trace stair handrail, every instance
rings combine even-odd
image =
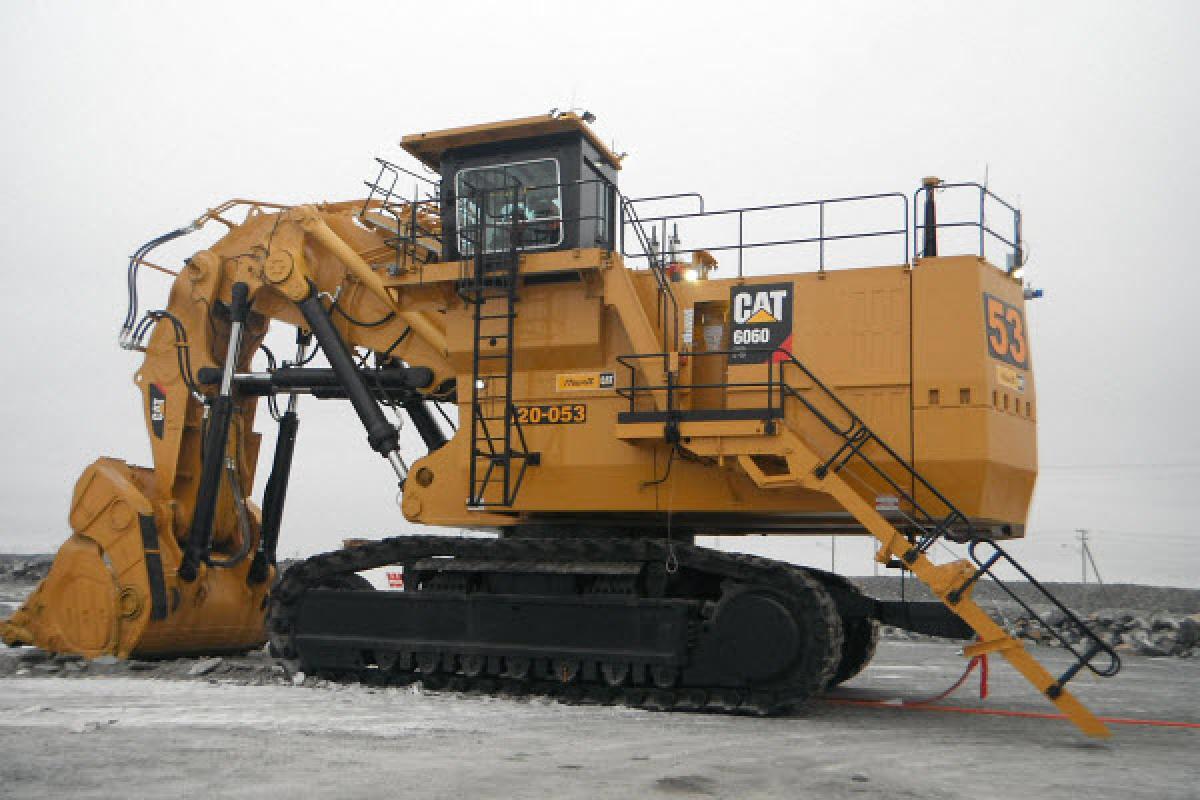
[[[980,569],[977,574],[987,574],[1008,596],[1076,658],[1076,663],[1061,676],[1056,684],[1059,691],[1084,667],[1099,677],[1111,677],[1117,674],[1121,667],[1121,659],[1111,644],[1094,632],[1068,607],[1059,600],[1016,560],[992,539],[978,539],[970,542],[967,549],[970,557]],[[1036,591],[1056,608],[1080,635],[1081,639],[1090,639],[1092,643],[1083,654],[1055,627],[1050,624],[1003,581],[991,571],[992,566],[1001,559],[1018,572]],[[976,549],[981,543],[993,547],[994,553],[986,562],[975,553]],[[1092,663],[1101,653],[1108,657],[1108,662],[1102,669]]]
[[[910,558],[915,559],[916,554],[925,552],[955,524],[965,527],[960,539],[976,539],[974,529],[966,515],[958,508],[878,435],[797,357],[783,346],[771,352],[771,362],[779,361],[779,387],[782,406],[784,397],[791,397],[799,401],[832,432],[843,439],[843,445],[829,458],[816,468],[817,478],[822,478],[831,470],[838,472],[856,455],[887,483],[889,487],[923,519],[911,520],[922,532],[923,536],[916,544]],[[906,490],[861,451],[869,442],[877,445],[911,477],[914,482],[934,497],[947,509],[948,514],[940,519],[924,508],[915,498],[916,490]],[[850,419],[849,424],[844,429],[817,407],[798,389],[787,381],[783,368],[788,365],[794,366]]]
[[[796,398],[832,431],[841,435],[847,443],[855,442],[841,466],[856,454],[918,511],[933,523],[933,517],[876,464],[860,451],[868,441],[873,442],[906,470],[912,478],[950,510],[950,514],[930,532],[920,525],[927,536],[902,556],[909,563],[931,546],[956,519],[967,526],[967,552],[978,568],[965,583],[947,594],[947,602],[956,605],[979,578],[986,575],[1077,659],[1046,692],[1052,698],[1057,697],[1066,685],[1084,667],[1099,677],[1110,677],[1120,672],[1120,658],[1113,647],[1094,631],[1038,581],[1014,558],[990,537],[977,537],[966,516],[872,430],[830,389],[787,349],[779,347],[772,354],[772,363],[776,354],[782,354],[779,375],[781,406],[786,395]],[[1089,645],[1083,653],[1014,592],[992,569],[998,560],[1003,560],[1026,580],[1030,586],[1055,607]],[[852,420],[849,428],[841,429],[785,379],[782,368],[786,364],[793,364]],[[976,549],[984,543],[993,548],[993,555],[986,561],[977,555]],[[817,467],[817,477],[822,477],[838,459],[836,455]],[[1099,668],[1092,662],[1103,653],[1109,660]],[[861,432],[862,436],[855,440],[855,432]],[[844,444],[839,453],[847,448]]]
[[[660,260],[661,252],[656,256],[645,234],[642,221],[635,208],[635,203],[618,191],[617,195],[622,211],[620,248],[624,251],[624,230],[627,225],[632,227],[646,257],[649,268],[655,278],[660,297],[669,303],[669,313],[663,310],[664,359],[678,342],[678,303],[667,275],[664,262]],[[667,330],[667,320],[670,320],[670,331]],[[666,233],[664,228],[663,235],[665,243]]]

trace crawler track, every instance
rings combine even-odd
[[[272,594],[267,626],[274,653],[296,670],[320,669],[305,653],[302,607],[310,591],[321,588],[308,602],[327,601],[332,591],[359,591],[352,575],[360,571],[433,558],[475,559],[495,563],[567,564],[581,568],[617,562],[637,564],[664,577],[660,597],[693,602],[696,611],[688,620],[689,657],[700,652],[695,644],[708,634],[721,603],[743,591],[770,597],[799,621],[803,638],[795,656],[782,673],[713,685],[688,685],[685,672],[671,680],[622,678],[620,657],[602,658],[595,664],[562,668],[561,680],[547,680],[546,670],[517,669],[520,657],[488,660],[444,641],[432,654],[389,650],[382,635],[378,646],[364,649],[361,638],[346,644],[340,672],[367,681],[422,681],[431,688],[492,693],[541,694],[572,702],[615,704],[658,710],[698,710],[766,715],[795,707],[826,688],[844,670],[842,617],[826,586],[837,578],[778,561],[656,539],[472,538],[406,535],[315,556],[288,569]],[[452,582],[436,591],[464,596],[466,590]],[[695,586],[720,586],[718,596],[704,596]],[[646,597],[644,579],[635,593]]]

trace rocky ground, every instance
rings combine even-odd
[[[1200,589],[1153,586],[1138,584],[1090,584],[1049,582],[1044,585],[1053,595],[1070,608],[1087,612],[1103,608],[1121,608],[1147,612],[1162,611],[1185,615],[1200,612]],[[903,597],[912,600],[926,600],[933,599],[927,588],[910,575],[905,580],[894,574],[852,578],[867,594],[885,600],[898,600]],[[1017,608],[1016,604],[997,584],[982,580],[973,591],[973,598],[982,604],[1001,608]],[[1021,582],[1014,582],[1010,585],[1019,598],[1033,605],[1041,605],[1044,601],[1031,586]]]
[[[1105,586],[1052,583],[1046,587],[1119,652],[1155,657],[1174,656],[1186,658],[1200,656],[1200,590],[1123,584]],[[1060,610],[1048,604],[1028,584],[1014,583],[1012,589],[1053,631],[1042,626],[1017,603],[993,583],[979,583],[973,598],[993,613],[1011,633],[1029,641],[1053,647],[1063,647],[1063,641],[1073,645],[1080,644],[1081,634]],[[935,599],[925,587],[910,577],[902,583],[897,576],[854,578],[865,592],[880,599],[922,601]],[[932,638],[893,628],[884,628],[884,638],[918,641]]]
[[[962,672],[963,660],[951,643],[884,641],[874,663],[846,687],[792,715],[766,719],[705,714],[661,713],[606,706],[568,706],[543,698],[428,692],[418,686],[380,687],[287,676],[260,653],[237,657],[126,663],[53,659],[25,650],[0,650],[0,797],[132,798],[172,796],[329,798],[398,795],[414,798],[740,798],[912,798],[1148,800],[1198,798],[1200,730],[1156,725],[1116,725],[1110,741],[1089,740],[1060,719],[906,710],[897,701],[931,696],[950,686]],[[1121,676],[1104,681],[1082,674],[1071,687],[1097,713],[1114,717],[1183,722],[1200,722],[1200,661],[1129,656]],[[980,700],[974,678],[946,701],[959,708],[1036,714],[1055,711],[1012,670],[998,660],[992,668],[989,699]],[[1054,672],[1065,668],[1066,653],[1035,646],[1036,653]]]
[[[316,676],[287,673],[261,650],[237,656],[146,661],[51,656],[31,648],[0,648],[0,796],[18,798],[80,798],[184,796],[259,797],[268,791],[297,798],[373,796],[400,792],[413,798],[606,797],[983,798],[1199,798],[1200,770],[1195,761],[1200,729],[1154,725],[1120,725],[1109,742],[1087,740],[1061,720],[902,710],[901,701],[932,697],[955,682],[964,667],[958,644],[893,631],[863,674],[829,697],[789,716],[767,720],[702,714],[663,714],[622,708],[566,706],[544,698],[429,692],[421,687],[331,683]],[[1105,681],[1083,672],[1071,688],[1100,715],[1147,720],[1200,723],[1200,658],[1149,658],[1140,654],[1196,656],[1196,610],[1186,590],[1141,588],[1117,597],[1130,607],[1091,612],[1091,622],[1125,650],[1122,674]],[[1038,714],[1055,710],[999,659],[993,659],[989,699],[979,699],[974,678],[944,702],[971,709]],[[46,557],[0,558],[0,602],[11,608],[30,591],[50,563]],[[1054,673],[1064,670],[1069,657],[1011,611],[1015,606],[996,604],[1011,626],[1032,641],[1035,653]],[[866,587],[882,597],[898,587]]]
[[[20,603],[32,589],[47,573],[53,559],[52,555],[18,555],[0,554],[0,618],[7,617]]]

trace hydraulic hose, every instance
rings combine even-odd
[[[197,230],[200,226],[199,222],[193,222],[188,225],[168,232],[153,239],[139,247],[130,258],[127,276],[128,299],[127,312],[119,334],[119,342],[123,348],[130,349],[132,342],[131,336],[138,314],[137,276],[140,263],[152,251],[160,246]]]

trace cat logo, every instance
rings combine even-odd
[[[165,433],[166,399],[165,393],[158,384],[150,383],[148,391],[149,416],[153,433],[157,438],[162,439]]]
[[[784,314],[783,306],[788,294],[788,288],[755,291],[751,290],[736,290],[733,297],[734,321],[738,324],[764,324],[781,322]]]
[[[753,364],[783,360],[786,356],[778,350],[790,351],[792,338],[792,283],[736,286],[731,288],[730,306],[732,314],[730,364]]]

